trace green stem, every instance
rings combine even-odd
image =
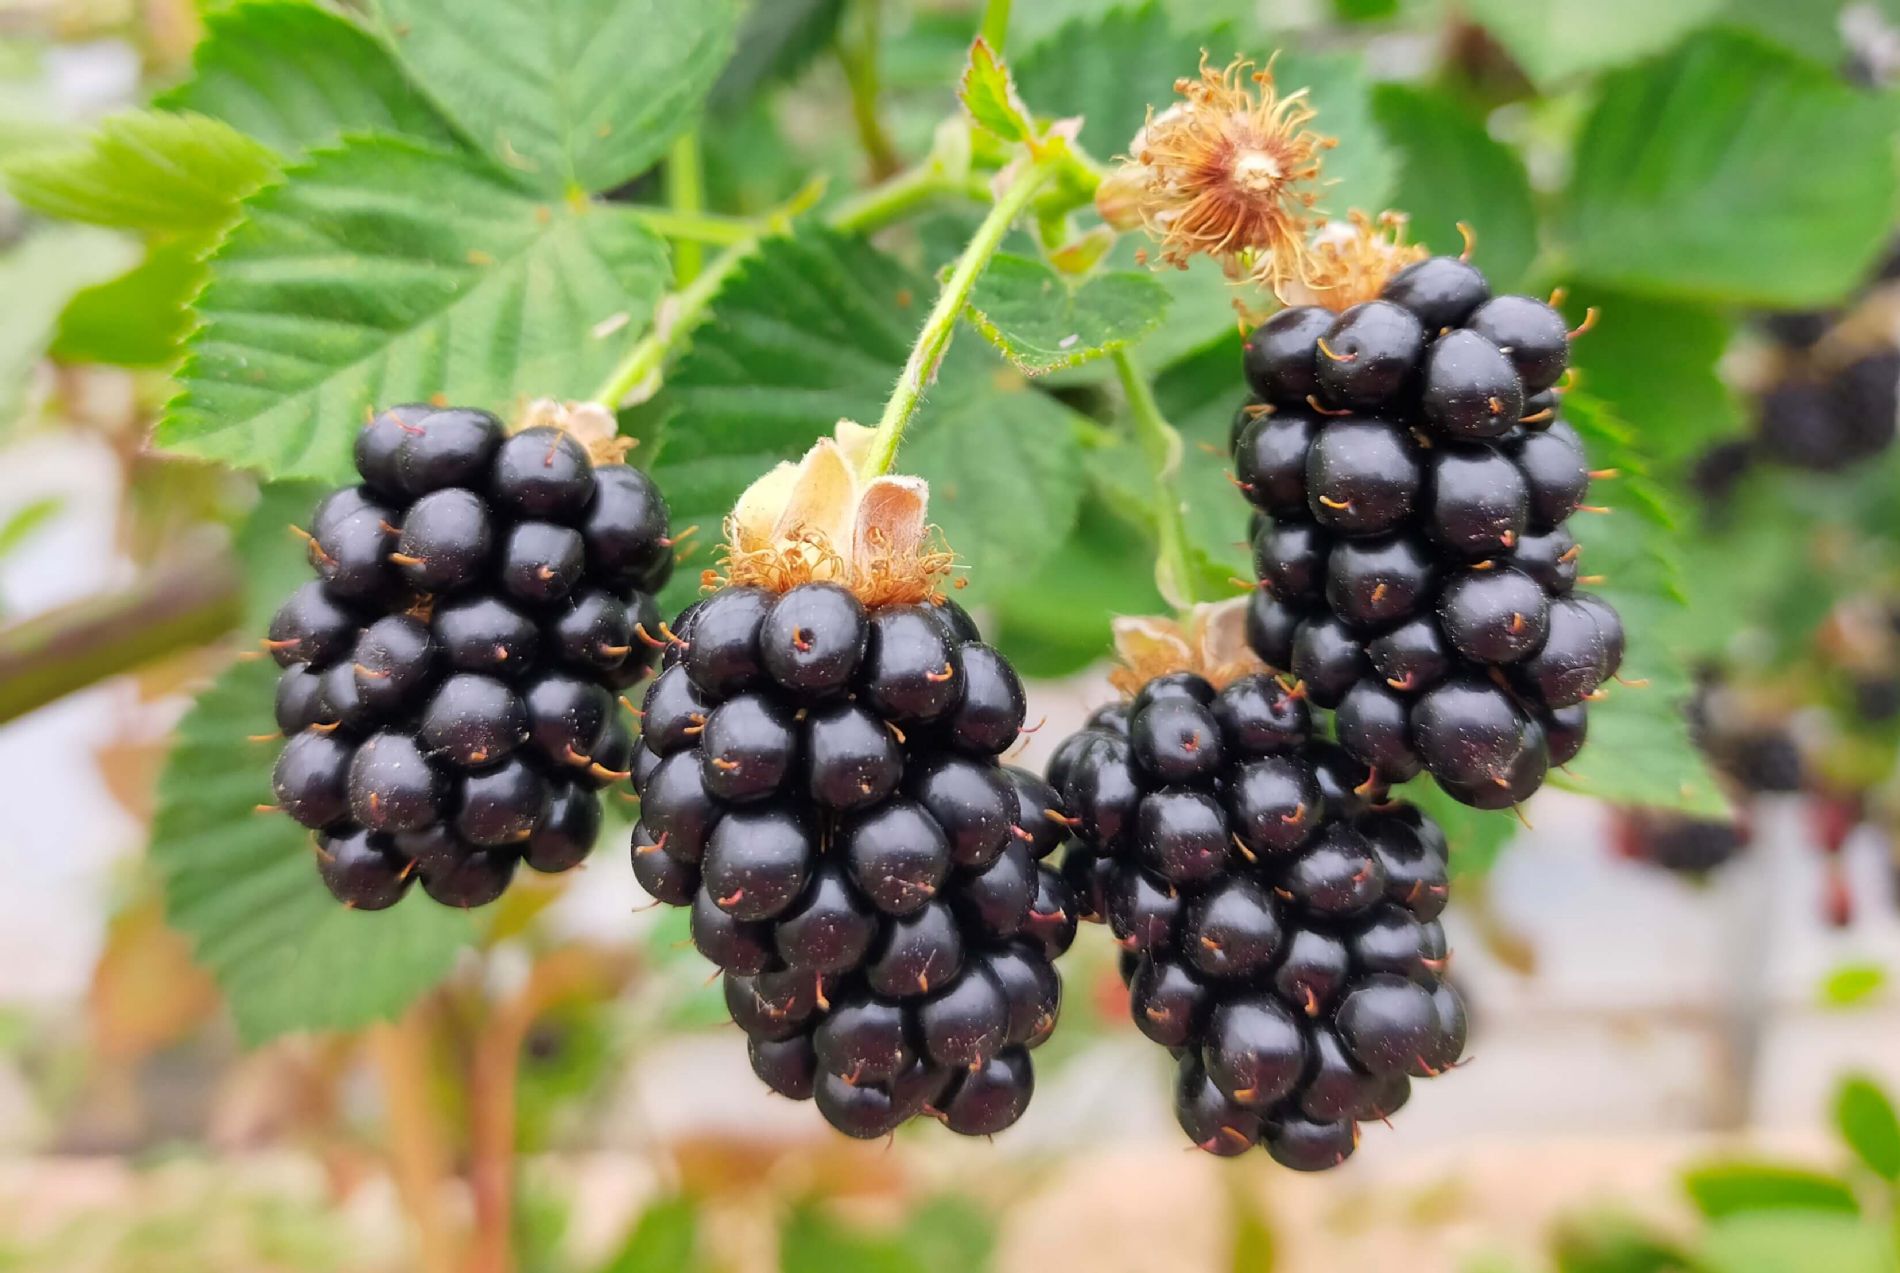
[[[879,104],[880,92],[878,58],[881,36],[881,0],[862,0],[856,40],[840,35],[835,48],[846,81],[854,125],[874,179],[883,179],[899,171],[901,163],[884,124]]]
[[[1177,486],[1183,446],[1179,433],[1164,417],[1148,379],[1142,375],[1125,349],[1117,349],[1110,354],[1126,398],[1136,439],[1154,479],[1153,513],[1157,537],[1156,583],[1165,600],[1178,609],[1186,610],[1198,600],[1184,516],[1185,502]]]
[[[1011,0],[987,0],[979,31],[979,35],[999,57],[1003,52],[1011,13]]]
[[[589,399],[614,407],[661,370],[670,354],[699,321],[727,278],[756,250],[768,235],[784,231],[790,217],[780,215],[766,218],[766,226],[732,242],[685,287],[662,304],[660,321],[632,348]],[[850,233],[865,233],[886,225],[933,201],[950,196],[985,200],[989,193],[979,180],[951,178],[933,161],[928,161],[843,202],[825,219],[832,228]]]
[[[682,245],[675,255],[675,262],[684,262],[686,245],[709,244],[726,247],[756,238],[763,224],[755,219],[699,212],[688,213],[664,208],[624,204],[627,211],[656,234]]]
[[[724,250],[684,288],[664,302],[653,329],[635,345],[590,399],[614,408],[659,371],[677,341],[693,329],[722,286],[739,265],[757,249],[760,239],[756,236]]]
[[[705,212],[705,195],[702,157],[696,130],[688,130],[673,143],[665,166],[666,188],[670,209],[682,218],[695,219]],[[676,280],[687,285],[698,275],[704,260],[700,243],[690,238],[683,238],[675,245],[674,260]]]
[[[866,232],[901,219],[913,211],[946,197],[954,196],[973,201],[988,201],[990,193],[984,182],[974,177],[958,180],[927,161],[839,203],[826,220],[832,228],[849,233]]]
[[[1024,213],[1038,190],[1055,170],[1047,160],[1038,160],[1024,167],[999,197],[960,255],[922,328],[879,421],[876,437],[862,467],[866,479],[890,472],[904,433],[949,345],[973,287],[1016,219]]]

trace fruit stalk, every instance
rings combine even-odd
[[[683,219],[689,220],[703,216],[705,209],[704,171],[698,135],[695,130],[688,130],[675,141],[669,153],[666,168],[666,191],[669,207]],[[689,284],[698,276],[703,264],[703,246],[693,238],[683,238],[675,245],[674,264],[676,279]]]
[[[890,472],[905,429],[920,404],[925,388],[934,378],[976,282],[1012,226],[1047,180],[1054,174],[1060,149],[1054,148],[1049,156],[1037,158],[1021,168],[1001,194],[960,255],[917,339],[877,425],[877,434],[866,456],[862,472],[867,480]]]
[[[1164,599],[1178,610],[1186,610],[1198,601],[1183,512],[1184,502],[1177,485],[1183,441],[1162,413],[1149,381],[1139,372],[1125,348],[1110,354],[1127,400],[1134,432],[1154,479],[1153,512],[1157,539],[1156,584]]]

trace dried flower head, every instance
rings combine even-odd
[[[1111,624],[1117,664],[1108,677],[1115,687],[1131,695],[1156,677],[1183,671],[1198,674],[1219,689],[1242,677],[1268,670],[1245,640],[1247,597],[1221,602],[1195,605],[1184,620],[1155,616],[1119,617]]]
[[[838,422],[833,438],[822,438],[797,463],[783,462],[748,486],[726,520],[720,569],[703,572],[704,586],[757,585],[780,593],[810,581],[833,581],[848,587],[868,608],[936,599],[954,560],[942,545],[927,517],[928,487],[920,478],[905,476],[860,477],[861,464],[875,431],[847,420]]]
[[[1216,258],[1231,278],[1249,275],[1276,288],[1300,276],[1322,154],[1336,142],[1306,127],[1315,115],[1303,89],[1283,96],[1276,89],[1271,65],[1254,72],[1250,61],[1237,60],[1221,71],[1208,66],[1204,57],[1199,77],[1179,79],[1174,87],[1183,100],[1150,117],[1130,145],[1130,156],[1098,191],[1098,207],[1109,222],[1126,229],[1139,222],[1160,243],[1160,259],[1183,268],[1196,253]]]
[[[1302,276],[1275,290],[1286,305],[1318,305],[1337,311],[1380,297],[1387,282],[1400,271],[1430,255],[1424,245],[1404,243],[1407,216],[1394,210],[1381,213],[1376,219],[1354,209],[1346,222],[1329,222],[1315,233],[1307,246],[1307,268]]]

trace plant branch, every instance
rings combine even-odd
[[[703,215],[705,208],[704,172],[697,130],[689,129],[673,142],[665,167],[666,192],[670,209],[681,218],[689,222]],[[689,284],[699,274],[703,260],[702,245],[694,239],[683,237],[675,245],[674,258],[675,276],[682,284]]]
[[[835,49],[848,89],[852,116],[873,180],[882,180],[900,172],[901,162],[884,124],[879,102],[878,52],[881,34],[882,0],[861,0],[859,30],[855,41],[840,34]]]
[[[1016,219],[1021,216],[1054,169],[1048,160],[1027,162],[1001,194],[960,255],[921,330],[878,423],[876,436],[863,464],[863,476],[870,478],[890,472],[904,433],[919,406],[926,386],[933,381],[975,284]]]
[[[229,562],[221,556],[184,561],[152,571],[124,592],[81,600],[0,629],[0,723],[9,721],[74,691],[156,659],[212,641],[236,626],[241,614],[241,581]]]
[[[419,1273],[455,1273],[455,1242],[444,1213],[441,1187],[449,1168],[449,1150],[431,1100],[429,1041],[423,1005],[418,1002],[396,1023],[374,1027],[367,1039],[380,1081],[387,1113],[391,1173],[401,1202],[416,1230]]]
[[[1157,535],[1156,583],[1163,597],[1177,609],[1187,609],[1198,600],[1178,481],[1183,445],[1179,432],[1163,416],[1148,379],[1140,373],[1126,349],[1117,348],[1111,356],[1129,408],[1134,434],[1151,472],[1154,486],[1152,511]]]
[[[513,997],[496,1006],[478,1032],[468,1069],[470,1179],[475,1231],[468,1266],[469,1273],[511,1273],[515,1266],[513,1255],[514,1175],[518,1128],[518,1087],[521,1052],[535,1021],[552,1005],[576,995],[599,993],[605,980],[598,960],[585,948],[571,947],[554,952],[534,963],[526,983]]]

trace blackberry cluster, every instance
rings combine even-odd
[[[533,427],[507,436],[496,417],[475,409],[395,406],[371,420],[355,441],[359,485],[336,490],[317,506],[306,534],[318,579],[300,586],[272,619],[267,645],[284,669],[276,693],[276,721],[288,741],[274,772],[277,801],[297,822],[318,832],[319,873],[338,900],[365,911],[394,905],[417,878],[431,899],[460,908],[487,904],[504,892],[519,862],[546,873],[570,870],[590,852],[602,819],[597,791],[626,776],[635,740],[615,694],[649,672],[654,651],[635,637],[659,623],[654,597],[674,568],[665,502],[645,474],[623,464],[595,464],[577,438],[556,427]]]
[[[1408,1099],[1410,1078],[1439,1074],[1461,1057],[1466,1026],[1462,1000],[1440,976],[1448,953],[1439,917],[1448,897],[1447,848],[1437,825],[1409,805],[1368,803],[1365,765],[1313,734],[1307,704],[1273,677],[1253,674],[1216,691],[1200,676],[1180,672],[1151,680],[1129,703],[1103,709],[1057,749],[1048,774],[1079,823],[1065,866],[1086,918],[1105,919],[1119,940],[1135,1026],[1178,1058],[1176,1113],[1189,1138],[1208,1152],[1236,1156],[1259,1142],[1281,1164],[1300,1170],[1329,1169],[1354,1151],[1358,1121],[1389,1116]]]
[[[1585,700],[1620,666],[1625,634],[1613,608],[1576,588],[1578,547],[1565,522],[1585,499],[1591,475],[1578,434],[1559,416],[1570,335],[1563,317],[1544,302],[1518,295],[1492,296],[1482,272],[1457,257],[1420,260],[1390,279],[1381,297],[1336,313],[1314,305],[1284,309],[1256,330],[1246,344],[1245,373],[1254,396],[1235,418],[1236,478],[1256,510],[1253,554],[1262,588],[1250,612],[1249,637],[1261,659],[1300,678],[1313,705],[1336,710],[1337,739],[1385,783],[1428,771],[1458,800],[1486,809],[1516,804],[1540,787],[1548,767],[1571,759],[1586,734]]]
[[[1021,1117],[1034,1090],[1030,1052],[1050,1035],[1060,1007],[1060,980],[1052,962],[1070,946],[1077,924],[1073,899],[1059,872],[1043,862],[1067,837],[1052,790],[1034,775],[998,762],[1022,731],[1026,700],[1016,673],[953,602],[866,607],[844,586],[814,581],[779,592],[729,585],[682,613],[643,706],[643,742],[632,765],[643,814],[632,841],[635,875],[659,901],[690,908],[694,946],[723,971],[727,1007],[748,1036],[751,1065],[766,1085],[795,1100],[812,1099],[835,1129],[858,1138],[881,1137],[915,1114],[931,1113],[961,1135],[995,1134]]]
[[[1893,445],[1900,406],[1900,351],[1884,349],[1866,353],[1839,366],[1812,365],[1805,359],[1758,398],[1755,443],[1763,458],[1789,467],[1822,472],[1838,471],[1879,455]]]
[[[1740,819],[1710,819],[1650,808],[1624,808],[1616,810],[1612,826],[1614,844],[1618,855],[1673,873],[1699,878],[1708,875],[1740,854],[1749,844],[1748,830]]]

